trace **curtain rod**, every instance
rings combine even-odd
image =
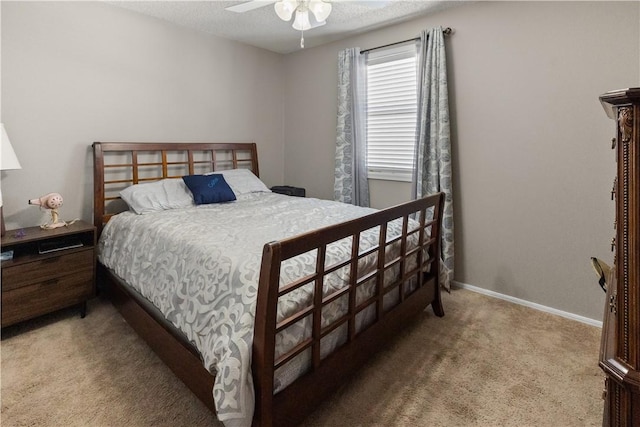
[[[416,37],[414,38],[405,40],[380,46],[367,49],[360,52],[362,54],[371,51],[392,46],[409,42],[414,41],[420,40],[420,37]],[[452,32],[452,28],[448,27],[443,30],[443,34],[446,35],[450,35]]]

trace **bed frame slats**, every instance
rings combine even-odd
[[[361,346],[379,348],[384,342],[377,343],[369,342],[369,337],[380,333],[385,334],[389,324],[401,330],[411,310],[407,311],[407,307],[414,307],[416,314],[426,301],[432,303],[437,314],[442,314],[438,284],[439,260],[439,221],[443,196],[439,194],[378,212],[362,218],[322,229],[289,239],[265,245],[259,289],[269,288],[266,281],[277,273],[278,281],[282,262],[301,254],[316,252],[316,268],[314,273],[265,292],[259,292],[256,316],[265,321],[256,325],[255,338],[261,344],[254,348],[253,360],[260,368],[254,371],[257,405],[256,419],[260,426],[265,424],[262,408],[270,408],[268,426],[293,425],[302,420],[308,409],[322,400],[316,383],[331,383],[319,388],[329,394],[343,381],[339,379],[344,368],[332,372],[330,367],[364,363]],[[304,353],[311,348],[309,372],[274,396],[272,392],[275,370]],[[311,304],[277,324],[275,320],[278,298],[300,287],[312,285],[315,289]],[[275,350],[276,334],[306,318],[312,322],[312,333],[310,338],[290,349],[276,360],[270,356]],[[325,267],[327,245],[348,237],[352,244],[350,259]],[[322,293],[325,276],[342,268],[349,268],[349,283],[344,287],[324,297]],[[320,352],[323,339],[346,324],[346,339],[337,349],[323,359]],[[341,298],[348,298],[348,308],[345,314],[326,325],[322,324],[323,308]],[[360,233],[379,226],[378,245],[360,252]],[[376,270],[359,278],[358,262],[364,257],[376,254]],[[355,290],[374,279],[375,293],[358,304]],[[374,307],[374,320],[360,330],[356,330],[357,316],[370,307]],[[388,223],[402,220],[401,234],[388,239]],[[390,268],[397,269],[399,277],[390,284],[383,284],[384,275]],[[396,305],[385,309],[385,295],[398,294]],[[400,246],[400,254],[392,259],[388,258],[388,248],[392,245]],[[304,403],[305,411],[286,402],[288,398]],[[418,233],[416,247],[409,247],[408,236]],[[414,216],[420,224],[410,231],[409,220]],[[408,269],[410,256],[415,258],[416,267]],[[412,280],[416,288],[409,294],[407,285]],[[314,394],[302,389],[303,384],[314,388]],[[435,219],[426,220],[430,211]],[[345,370],[344,376],[353,371]]]
[[[257,148],[255,143],[131,143],[95,142],[93,146],[94,156],[94,222],[100,234],[104,225],[115,212],[108,212],[109,204],[120,199],[119,195],[106,194],[116,192],[129,185],[149,182],[199,173],[213,172],[242,166],[252,171],[255,175],[259,176]],[[119,171],[121,176],[111,179],[106,178],[107,171]],[[145,156],[153,157],[153,160],[146,160]],[[200,153],[201,157],[196,158],[196,153]]]

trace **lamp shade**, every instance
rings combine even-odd
[[[282,0],[277,2],[276,2],[274,6],[276,13],[281,20],[288,21],[291,19],[293,13],[297,7],[297,0]]]
[[[309,4],[309,8],[315,17],[316,21],[321,22],[325,21],[331,12],[332,9],[332,5],[324,2],[320,0],[311,0]]]
[[[4,170],[21,169],[21,166],[15,153],[12,146],[3,124],[0,123],[1,132],[0,149],[0,170]]]
[[[308,10],[301,10],[296,10],[295,19],[292,27],[297,30],[301,31],[305,31],[310,29],[311,27]]]

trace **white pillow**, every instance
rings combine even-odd
[[[226,170],[211,172],[217,174],[222,174],[226,182],[231,188],[236,196],[249,193],[258,192],[271,192],[267,186],[255,175],[249,169],[229,169],[231,170]]]
[[[160,181],[133,185],[121,191],[120,196],[136,214],[143,214],[170,209],[183,208],[195,206],[192,194],[182,179],[165,179]]]

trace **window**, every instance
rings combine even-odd
[[[417,80],[416,47],[413,42],[404,45],[369,52],[367,62],[367,157],[369,178],[402,181],[411,181],[412,177],[417,123]]]

